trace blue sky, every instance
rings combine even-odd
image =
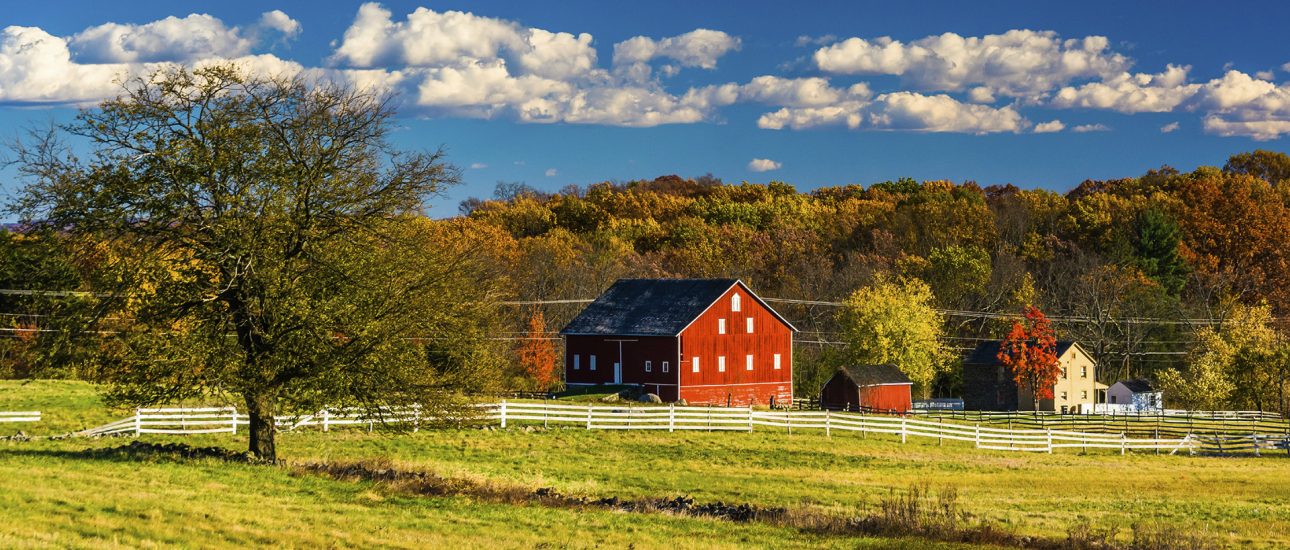
[[[402,116],[395,140],[404,147],[447,147],[451,161],[463,168],[466,183],[435,203],[432,215],[452,215],[463,197],[488,195],[497,181],[521,181],[550,191],[574,183],[712,173],[730,182],[783,180],[803,188],[913,177],[1068,190],[1084,179],[1132,176],[1165,163],[1186,170],[1201,164],[1220,165],[1230,153],[1258,148],[1285,149],[1290,122],[1290,51],[1281,31],[1290,20],[1290,4],[1147,2],[1079,3],[993,2],[904,3],[656,2],[611,5],[601,2],[140,2],[100,2],[11,3],[0,18],[0,132],[7,140],[24,126],[68,119],[76,109],[112,93],[112,75],[143,71],[163,63],[199,64],[228,58],[253,70],[338,79],[398,94]],[[6,192],[12,191],[13,170],[4,170]]]

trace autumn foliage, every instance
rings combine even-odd
[[[550,389],[555,381],[556,351],[552,342],[547,336],[545,318],[542,310],[535,310],[530,318],[527,330],[520,346],[519,355],[521,367],[533,384],[534,388],[540,391],[544,391]]]
[[[1030,389],[1035,410],[1039,410],[1039,400],[1053,398],[1053,388],[1061,371],[1056,354],[1056,337],[1050,322],[1037,307],[1027,306],[1024,313],[1024,320],[1015,322],[1002,344],[997,357],[1009,370],[1018,386]]]

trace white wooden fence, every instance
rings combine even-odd
[[[33,411],[27,412],[20,411],[16,412],[0,412],[0,423],[13,422],[37,422],[41,421],[41,412],[37,411]]]
[[[1051,453],[1058,449],[1117,449],[1122,455],[1132,450],[1178,453],[1212,452],[1215,437],[1189,433],[1181,437],[1133,438],[1124,433],[1104,433],[1050,429],[1011,429],[907,417],[827,411],[756,410],[749,408],[654,406],[602,406],[503,401],[479,406],[484,420],[498,423],[502,428],[515,425],[572,426],[593,430],[726,431],[751,432],[756,430],[815,431],[831,436],[836,432],[898,435],[902,443],[915,438],[970,442],[975,448],[1006,451]],[[79,433],[78,435],[235,433],[250,422],[234,408],[187,408],[183,409],[140,409],[130,418]],[[276,424],[285,431],[308,426],[319,426],[324,432],[335,426],[367,425],[369,429],[380,423],[412,423],[415,430],[425,418],[417,407],[400,409],[383,409],[372,412],[354,409],[324,410],[312,414],[276,417]],[[1227,436],[1218,442],[1221,452],[1255,452],[1278,449],[1290,452],[1290,436],[1253,434],[1246,436]]]

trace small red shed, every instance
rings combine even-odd
[[[888,364],[853,366],[842,367],[825,385],[821,393],[821,406],[828,409],[904,413],[908,412],[912,407],[911,391],[912,381],[894,365]]]
[[[622,384],[639,385],[666,401],[684,400],[690,403],[742,406],[753,404],[792,403],[792,338],[796,329],[740,281],[733,279],[620,279],[560,331],[565,340],[565,379],[567,385]]]

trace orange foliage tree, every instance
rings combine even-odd
[[[538,308],[533,313],[529,321],[528,329],[520,346],[519,353],[521,367],[533,383],[535,388],[541,391],[549,390],[554,383],[556,362],[556,351],[552,342],[547,334],[546,325],[543,312]]]
[[[1024,313],[1024,320],[1015,322],[1001,346],[997,357],[1009,370],[1018,386],[1028,388],[1031,392],[1034,410],[1039,410],[1040,399],[1053,399],[1053,388],[1060,374],[1060,369],[1056,352],[1056,338],[1050,322],[1040,310],[1033,306],[1026,306]]]

